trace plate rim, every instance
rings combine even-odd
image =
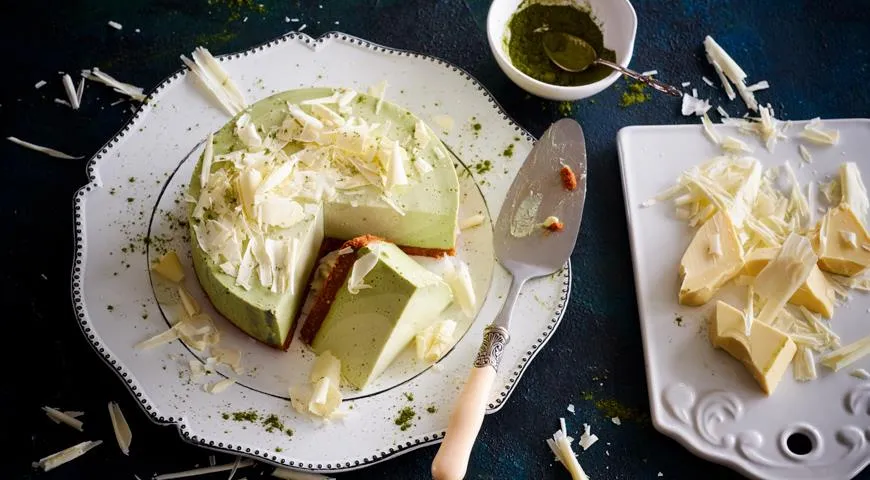
[[[133,384],[135,378],[130,370],[102,347],[95,337],[84,300],[82,271],[86,252],[83,224],[84,215],[83,200],[88,191],[102,187],[95,163],[110,153],[110,149],[129,133],[132,127],[150,106],[154,96],[172,83],[184,77],[188,69],[180,68],[166,77],[152,89],[123,126],[87,161],[85,168],[88,182],[73,193],[73,259],[70,277],[71,287],[71,300],[77,324],[86,341],[103,362],[117,375],[149,420],[158,425],[175,427],[184,442],[211,450],[248,457],[273,466],[308,472],[336,473],[354,470],[374,465],[425,446],[441,443],[445,434],[444,430],[429,434],[382,449],[377,454],[330,465],[304,465],[301,461],[285,463],[284,459],[270,458],[266,452],[243,450],[241,446],[224,446],[191,433],[181,417],[177,418],[161,416],[156,406],[152,406],[143,391]],[[278,46],[289,41],[297,41],[312,48],[329,40],[358,45],[382,53],[419,58],[452,70],[469,80],[494,108],[516,131],[534,143],[537,139],[510,116],[487,88],[466,70],[437,56],[383,45],[340,31],[329,31],[315,38],[299,31],[290,31],[273,39],[248,48],[215,56],[219,61],[245,56]],[[562,282],[559,300],[556,309],[540,335],[510,374],[494,401],[487,405],[486,414],[496,413],[502,408],[517,386],[522,375],[559,326],[564,315],[571,291],[572,264],[569,258],[561,272],[554,274]]]
[[[641,332],[651,421],[655,429],[662,434],[676,441],[694,455],[702,459],[722,465],[750,478],[761,479],[770,478],[764,476],[758,471],[720,450],[705,448],[703,444],[684,432],[678,425],[664,418],[664,408],[657,399],[660,393],[653,390],[653,372],[650,357],[651,353],[647,346],[647,326],[644,317],[643,299],[638,278],[638,261],[632,214],[632,205],[629,193],[625,158],[626,136],[635,131],[680,130],[699,129],[700,124],[675,124],[673,125],[632,125],[623,127],[618,130],[616,138],[621,180],[632,261],[632,270],[635,280],[635,294],[638,306],[638,316]],[[835,118],[822,120],[828,124],[853,122],[870,124],[870,118],[864,117],[855,118]],[[858,464],[848,473],[848,478],[854,478],[870,465],[870,457],[862,464]],[[812,119],[788,120],[794,123],[807,122]],[[718,126],[726,126],[722,124],[714,124]],[[662,384],[662,388],[668,387]]]

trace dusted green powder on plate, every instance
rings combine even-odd
[[[398,415],[394,421],[395,424],[400,427],[400,430],[404,431],[412,426],[412,421],[416,415],[416,412],[410,407],[405,407],[399,411]]]

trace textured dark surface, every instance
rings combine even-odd
[[[484,29],[488,1],[478,0],[263,1],[264,11],[243,0],[157,0],[5,2],[0,15],[0,55],[5,65],[0,94],[0,132],[77,154],[92,155],[131,115],[123,106],[108,107],[119,95],[92,84],[78,113],[51,101],[64,97],[57,73],[96,66],[149,89],[181,66],[177,56],[203,44],[216,53],[232,52],[267,41],[291,29],[284,16],[301,18],[313,36],[339,29],[375,42],[438,56],[457,64],[479,79],[518,122],[536,135],[560,116],[556,104],[527,96],[503,75],[490,55]],[[588,143],[590,187],[580,241],[574,255],[574,293],[562,325],[525,375],[509,402],[498,414],[487,417],[473,455],[468,479],[569,478],[542,441],[556,430],[558,417],[567,415],[572,433],[587,421],[603,440],[579,458],[593,479],[678,478],[736,478],[737,474],[699,459],[651,427],[615,140],[616,131],[625,125],[682,123],[676,100],[658,96],[647,103],[627,109],[617,107],[623,81],[593,99],[574,104],[573,114],[584,126]],[[0,218],[3,222],[2,265],[5,376],[0,401],[5,419],[0,431],[5,459],[2,478],[130,479],[207,464],[209,453],[183,443],[174,429],[151,424],[112,372],[94,354],[75,325],[68,294],[72,247],[71,196],[85,182],[84,161],[59,160],[24,150],[0,141],[5,183],[0,192]],[[718,104],[724,102],[719,92],[702,85],[700,75],[716,78],[701,56],[701,40],[709,32],[735,56],[754,81],[768,79],[773,89],[758,95],[784,118],[869,116],[870,2],[863,0],[731,0],[636,0],[639,28],[633,66],[640,70],[657,68],[665,81],[690,81]],[[341,478],[427,478],[434,446]],[[29,462],[85,439],[104,439],[107,444],[48,475],[33,474]],[[132,457],[122,457],[114,443],[105,406],[108,400],[119,400],[135,433]],[[85,435],[47,421],[38,407],[46,404],[87,411]],[[108,19],[124,24],[123,32],[108,28]],[[564,411],[569,402],[577,406],[576,417]],[[615,407],[623,426],[610,423]],[[50,83],[38,91],[32,87],[41,78]],[[257,479],[262,469],[238,475]]]

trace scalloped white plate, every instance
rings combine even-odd
[[[697,455],[728,466],[756,479],[851,479],[870,463],[870,383],[848,375],[853,368],[870,369],[869,357],[837,373],[818,365],[819,380],[804,384],[796,382],[789,370],[772,397],[766,397],[743,366],[723,351],[714,349],[708,340],[705,320],[716,303],[700,307],[684,307],[677,303],[679,284],[677,272],[680,259],[692,236],[684,221],[676,219],[670,202],[643,209],[639,205],[674,183],[680,173],[719,153],[696,126],[627,127],[619,132],[618,143],[634,264],[635,278],[643,337],[652,417],[657,429],[681,442]],[[841,131],[841,144],[828,148],[808,146],[814,158],[812,165],[801,165],[795,140],[782,141],[771,155],[755,140],[739,136],[734,127],[716,126],[717,131],[747,140],[765,166],[779,165],[789,159],[802,183],[835,174],[843,161],[857,161],[866,178],[870,173],[870,120],[825,120],[826,124]],[[870,334],[870,297],[856,294],[852,300],[835,311],[832,326],[846,344]],[[792,434],[810,441],[811,451],[803,455],[794,454],[787,441]],[[736,291],[723,291],[718,297],[743,305]],[[793,122],[790,132],[798,132],[806,122]]]
[[[345,409],[353,408],[347,420],[323,424],[298,415],[285,399],[288,386],[305,378],[311,356],[295,340],[289,353],[281,353],[248,339],[212,310],[188,265],[187,287],[214,316],[222,332],[222,344],[241,348],[248,373],[238,376],[223,370],[209,382],[232,376],[239,382],[217,396],[204,392],[202,384],[190,381],[187,364],[196,354],[178,341],[143,353],[132,348],[134,344],[168,327],[163,312],[158,305],[147,266],[157,253],[168,248],[187,255],[186,228],[177,223],[185,217],[181,197],[199,152],[201,140],[229,119],[195,88],[185,71],[179,71],[158,86],[130,123],[87,164],[91,181],[75,195],[76,253],[73,275],[73,300],[81,329],[97,352],[119,375],[153,421],[176,426],[185,440],[216,450],[229,451],[300,470],[330,472],[357,469],[443,439],[450,409],[479,345],[483,328],[495,317],[510,278],[493,260],[490,218],[496,218],[511,181],[535,140],[512,121],[480,84],[461,69],[429,56],[381,47],[342,33],[329,33],[316,40],[293,32],[268,44],[219,59],[252,102],[284,90],[314,86],[340,86],[363,90],[383,79],[389,80],[388,98],[433,124],[433,115],[450,114],[457,126],[441,137],[468,167],[489,159],[493,166],[489,173],[471,176],[461,164],[462,215],[483,212],[488,217],[485,225],[462,233],[459,254],[469,262],[482,307],[476,319],[464,319],[467,332],[441,363],[441,369],[421,368],[406,354],[373,386],[362,392],[346,391]],[[570,264],[555,275],[529,284],[521,296],[510,345],[505,352],[488,411],[501,409],[525,369],[559,324],[570,290]],[[262,415],[276,414],[295,435],[266,431],[262,425],[224,419],[222,414],[253,409]],[[411,405],[418,415],[404,432],[393,422],[400,409]],[[502,152],[512,144],[514,155],[506,157],[492,152]],[[478,133],[471,127],[476,122],[483,126]]]

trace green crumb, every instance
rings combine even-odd
[[[133,197],[129,197],[125,200],[129,203],[132,203],[135,199]]]
[[[256,411],[253,410],[234,412],[230,414],[232,419],[239,422],[244,421],[254,423],[258,421],[260,417]]]
[[[482,129],[482,125],[479,123],[474,123],[472,126],[473,130],[477,132],[478,132]]]
[[[647,414],[638,411],[638,410],[625,406],[614,400],[599,400],[595,402],[595,407],[604,414],[604,416],[609,418],[618,417],[623,420],[646,421],[648,418]]]
[[[111,312],[112,311],[114,310],[114,306],[112,305],[107,305],[107,310]]]
[[[275,447],[275,451],[278,453],[280,453],[284,450],[280,447]]]
[[[227,413],[222,413],[222,415],[221,415],[224,420],[228,420],[230,419],[230,415]]]
[[[620,107],[626,108],[635,105],[644,103],[651,99],[651,95],[646,90],[646,85],[640,82],[635,82],[628,85],[627,90],[623,92],[619,103]]]
[[[128,180],[129,182],[130,183],[135,183],[136,179],[137,178],[131,176],[131,178],[130,176]]]
[[[433,405],[428,407],[427,406],[426,410],[428,413],[433,414],[437,412],[437,408]]]
[[[417,413],[410,407],[405,407],[400,410],[398,415],[394,421],[395,424],[400,427],[403,432],[412,426],[411,422]]]
[[[590,392],[581,392],[582,398],[583,400],[590,401],[594,399],[593,394]]]
[[[142,318],[147,320],[149,316],[147,313],[143,313],[142,316]]]
[[[568,101],[564,101],[559,103],[557,107],[560,114],[566,117],[572,116],[573,112],[573,104]]]
[[[260,3],[260,0],[208,0],[207,4],[211,6],[222,7],[229,14],[228,19],[230,21],[242,20],[247,13],[265,13],[266,9],[263,3]]]
[[[116,194],[116,190],[113,186],[113,188],[111,188],[109,192],[111,196]]]
[[[238,197],[234,189],[227,189],[224,193],[224,199],[228,206],[234,208],[238,203]]]
[[[274,414],[270,414],[263,420],[262,424],[266,429],[267,432],[272,433],[276,429],[283,432],[284,428],[283,423],[279,420],[278,416]]]
[[[684,320],[682,316],[677,316],[675,319],[675,324],[680,327],[684,326],[683,325]]]
[[[485,160],[477,163],[473,166],[477,174],[484,174],[488,172],[492,169],[492,162],[489,160]]]
[[[514,152],[514,144],[510,144],[502,153],[502,156],[508,157],[512,157]]]
[[[407,392],[403,394],[408,401],[412,401],[414,400],[414,396],[413,393]]]
[[[291,429],[286,429],[285,432],[288,437],[292,437],[294,435],[294,431]]]

